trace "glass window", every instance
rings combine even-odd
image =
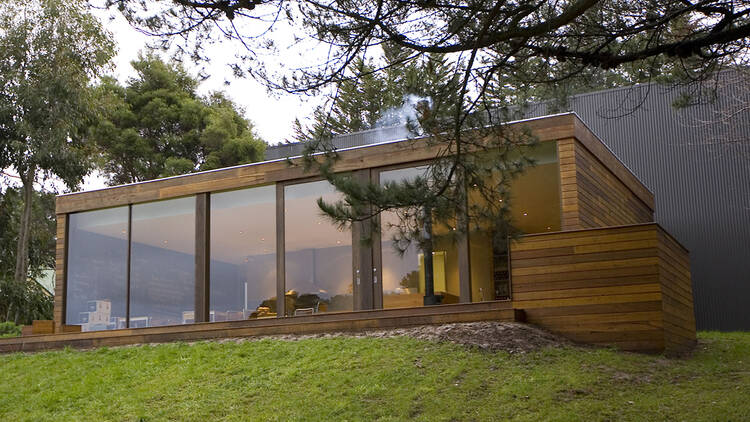
[[[423,256],[415,244],[411,244],[403,254],[394,246],[393,239],[399,219],[395,212],[383,212],[381,216],[381,236],[383,308],[416,307],[424,305],[424,284],[425,286]],[[459,299],[458,256],[454,228],[436,225],[433,228],[433,273],[435,294],[443,297],[442,303],[457,303]],[[397,182],[412,179],[425,173],[427,167],[421,166],[379,172],[381,186],[390,181]]]
[[[338,200],[342,197],[327,180],[285,186],[285,210],[286,310],[288,315],[302,315],[310,313],[353,310],[352,255],[351,232],[340,230],[322,215],[317,203],[318,197],[330,202]]]
[[[554,231],[559,231],[561,214],[559,175],[559,166],[557,158],[555,142],[546,142],[537,146],[531,153],[536,162],[510,183],[510,214],[513,225],[523,233],[527,234]],[[510,295],[509,261],[507,236],[502,233],[496,236],[492,227],[481,227],[478,231],[475,223],[470,234],[470,246],[472,293],[472,302],[508,299]],[[476,196],[469,194],[469,202],[480,200]]]
[[[274,185],[211,194],[210,261],[210,321],[222,321],[276,316],[276,189]]]
[[[82,326],[82,331],[89,331],[125,328],[127,290],[128,206],[108,209],[70,214],[69,219],[66,291],[66,324]]]
[[[140,327],[182,324],[194,322],[195,295],[195,197],[132,205],[131,287],[130,327]]]

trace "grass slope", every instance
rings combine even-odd
[[[238,343],[173,344],[95,350],[82,352],[69,350],[34,354],[0,355],[0,421],[168,421],[263,421],[422,420],[427,421],[568,420],[700,420],[741,421],[750,419],[750,333],[701,333],[699,347],[690,358],[678,359],[623,353],[605,349],[552,348],[521,355],[485,352],[458,345],[423,341],[407,338],[341,338],[292,341],[268,340]]]

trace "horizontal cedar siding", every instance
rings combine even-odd
[[[560,169],[561,203],[561,209],[562,213],[561,220],[561,226],[564,230],[577,229],[583,228],[579,225],[578,212],[578,202],[576,175],[576,171],[575,138],[566,138],[558,141],[557,145],[558,149],[558,157]]]
[[[660,229],[659,234],[660,277],[662,289],[665,337],[666,346],[670,350],[677,352],[688,350],[696,343],[696,324],[695,320],[689,258],[687,251],[680,245],[667,233]]]
[[[590,228],[645,223],[653,221],[653,211],[606,166],[579,142],[575,140],[575,165],[576,201],[578,221],[578,226],[563,226],[570,229],[577,228]]]
[[[524,310],[528,321],[564,335],[576,341],[616,346],[626,350],[655,351],[671,351],[688,346],[695,338],[694,320],[688,319],[688,312],[692,317],[692,294],[690,290],[686,253],[655,224],[639,225],[543,234],[523,237],[511,246],[512,294],[514,308]]]

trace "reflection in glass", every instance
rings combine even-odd
[[[383,212],[381,216],[381,235],[383,308],[417,307],[423,306],[425,278],[423,256],[416,245],[412,243],[402,255],[394,246],[392,240],[397,229],[393,227],[399,224],[399,218],[395,212]],[[433,228],[433,274],[435,294],[443,297],[441,303],[457,303],[459,296],[458,267],[458,257],[455,236],[452,228],[436,225]],[[428,167],[422,166],[380,172],[380,182],[382,186],[389,182],[399,182],[412,179],[424,174]]]
[[[189,197],[136,205],[132,205],[131,281],[130,327],[140,327],[182,324],[194,322],[195,288],[195,197]]]
[[[342,197],[328,181],[312,182],[286,186],[284,191],[285,211],[286,309],[287,315],[300,315],[312,313],[353,310],[352,257],[351,232],[340,230],[322,216],[316,200],[321,197],[329,203],[338,200]]]
[[[89,331],[125,328],[127,285],[127,252],[128,206],[116,208],[69,214],[67,269],[66,324],[82,326],[82,331]]]
[[[276,316],[276,225],[275,220],[276,208],[275,185],[211,194],[210,295],[210,321],[222,321]]]
[[[512,224],[525,234],[556,231],[560,230],[560,200],[559,167],[555,142],[546,142],[538,145],[532,152],[536,164],[528,168],[510,183],[510,212]],[[494,227],[481,227],[481,230],[475,230],[470,233],[470,246],[472,293],[472,301],[502,300],[510,298],[510,273],[507,234],[501,233],[495,236]],[[470,205],[480,200],[477,196],[469,194]]]

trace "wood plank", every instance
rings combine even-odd
[[[210,320],[210,207],[210,194],[206,193],[196,195],[195,228],[195,295],[194,314],[195,322],[205,322]]]
[[[523,301],[553,299],[578,298],[583,298],[593,296],[597,297],[632,293],[654,293],[661,292],[661,286],[657,283],[651,283],[647,284],[623,285],[600,287],[588,287],[568,289],[559,289],[542,291],[526,292],[514,292],[513,300],[518,302]]]
[[[662,295],[658,292],[653,293],[631,294],[571,298],[543,300],[530,300],[526,301],[514,300],[513,303],[514,308],[526,310],[545,307],[564,307],[580,305],[601,304],[626,303],[631,302],[643,302],[658,301],[662,299]]]
[[[275,218],[276,226],[276,298],[277,316],[282,317],[286,315],[285,284],[285,217],[285,208],[284,185],[281,183],[276,183],[276,214]]]
[[[196,194],[206,192],[246,187],[313,176],[315,174],[305,173],[300,159],[293,159],[290,164],[285,160],[268,161],[209,171],[92,191],[62,195],[57,197],[57,213],[62,214],[73,212]],[[339,152],[339,159],[333,170],[342,172],[432,159],[444,153],[444,147],[424,139],[414,139],[401,142],[394,142],[351,149]],[[572,137],[575,129],[575,118],[573,114],[560,115],[511,123],[506,126],[508,131],[514,131],[527,129],[542,142]]]
[[[532,267],[528,268],[514,268],[512,274],[514,276],[533,275],[551,272],[559,272],[582,271],[616,268],[621,268],[635,266],[653,265],[658,264],[658,257],[647,257],[645,258],[621,259],[615,259],[606,261],[594,262],[586,262],[570,264],[553,265]]]
[[[655,311],[662,312],[662,305],[660,300],[655,301],[635,302],[629,302],[605,304],[589,304],[566,306],[561,306],[550,308],[545,308],[525,309],[528,322],[538,322],[546,318],[554,316],[574,316],[590,314],[629,313],[638,312]]]
[[[620,268],[605,268],[600,270],[580,271],[553,273],[547,273],[531,275],[517,276],[513,279],[517,285],[528,283],[562,282],[569,281],[592,280],[635,276],[652,275],[658,275],[658,265],[654,264],[643,266],[631,266]]]
[[[499,321],[516,321],[519,317],[519,313],[513,310],[509,301],[497,301],[472,304],[443,305],[408,309],[356,311],[295,317],[194,324],[162,327],[141,328],[81,333],[71,333],[44,335],[22,338],[0,339],[0,352],[46,350],[66,347],[83,348],[131,344],[176,341],[191,341],[227,337],[240,337],[281,334],[300,334],[339,331],[353,331],[405,327],[416,325],[482,321],[490,320]]]
[[[629,285],[659,283],[659,278],[657,274],[643,276],[624,276],[596,279],[587,279],[568,281],[560,281],[533,283],[520,283],[514,287],[514,292],[518,293],[544,291],[549,290],[557,290],[572,289],[588,287],[600,287],[616,285]]]
[[[611,251],[603,245],[600,252],[584,253],[576,253],[565,256],[555,256],[534,258],[530,258],[514,260],[514,268],[521,268],[538,267],[547,266],[569,264],[588,263],[636,258],[656,257],[657,253],[655,248],[647,249],[628,249]]]

